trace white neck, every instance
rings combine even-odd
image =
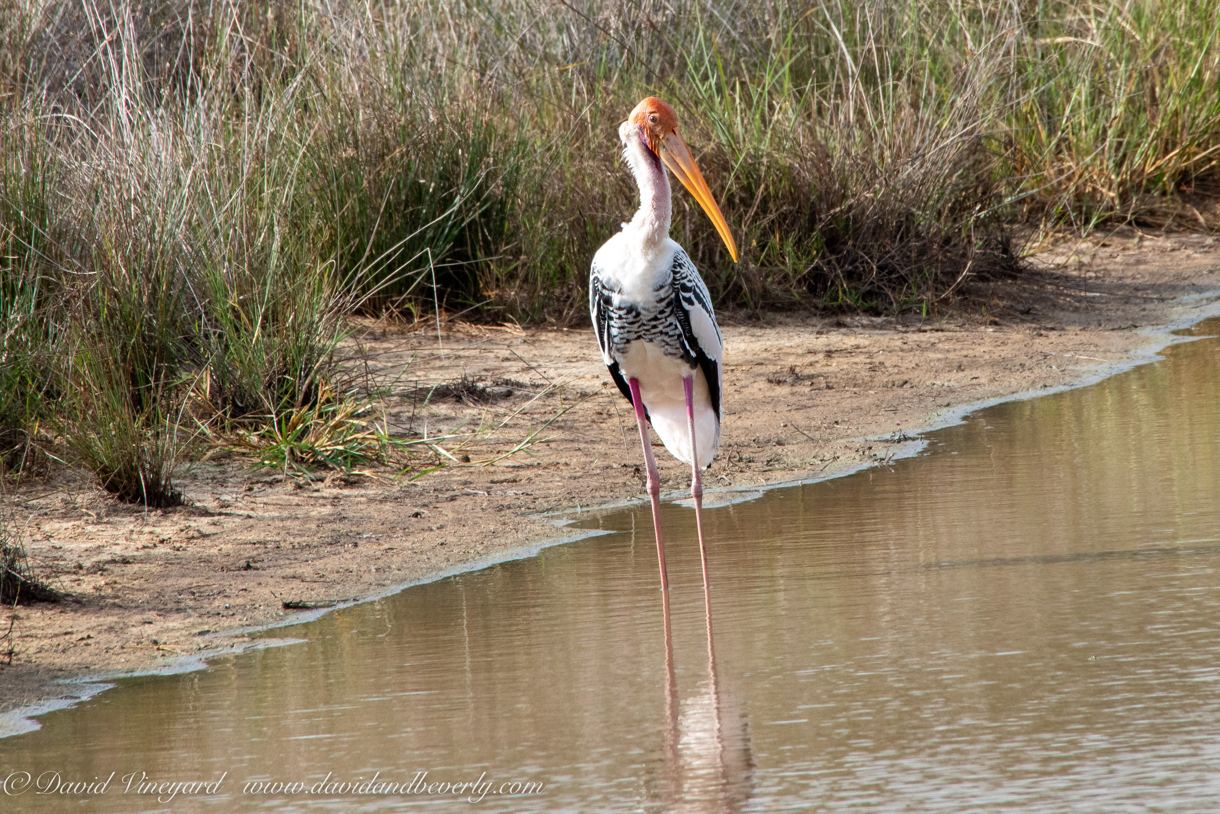
[[[631,232],[638,236],[646,253],[650,252],[668,238],[671,222],[671,189],[665,169],[658,158],[646,145],[639,127],[626,121],[620,128],[620,138],[624,145],[624,156],[633,174],[640,192],[640,207],[629,224],[624,225],[624,232]]]

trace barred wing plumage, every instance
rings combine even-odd
[[[709,291],[686,253],[678,248],[671,261],[669,279],[659,283],[648,302],[639,303],[626,299],[611,277],[594,264],[590,273],[590,313],[603,359],[620,391],[630,401],[630,387],[618,361],[632,341],[641,340],[654,344],[667,355],[703,372],[708,387],[712,410],[718,421],[722,415],[721,405],[723,340],[715,319]]]
[[[614,342],[612,337],[613,325],[612,315],[614,310],[613,295],[617,293],[605,285],[598,266],[594,263],[591,268],[589,297],[590,315],[594,326],[598,344],[604,361],[616,385],[627,400],[631,402],[631,394],[629,385],[613,355]]]
[[[688,363],[701,368],[707,381],[713,411],[718,417],[722,417],[721,403],[723,339],[715,319],[709,290],[685,251],[679,250],[674,257],[672,267],[672,283],[675,300],[675,314],[680,325]]]

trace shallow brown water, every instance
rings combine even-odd
[[[116,774],[103,794],[36,794],[34,788],[0,801],[0,810],[41,811],[241,811],[380,810],[415,805],[437,810],[542,811],[1220,811],[1220,341],[1203,340],[1171,347],[1166,358],[1083,389],[991,408],[932,435],[925,454],[885,467],[708,512],[715,653],[710,651],[691,512],[666,506],[673,620],[667,638],[647,506],[594,521],[615,534],[549,549],[538,556],[447,579],[267,635],[304,637],[306,642],[213,661],[209,670],[178,676],[132,679],[76,708],[45,715],[40,731],[0,741],[0,771],[12,795],[24,777],[86,781]],[[157,782],[222,779],[215,794],[183,792],[165,805],[135,791],[142,773]],[[309,791],[329,774],[331,783],[409,783],[406,794],[356,793],[352,788]],[[460,795],[427,792],[427,784],[477,782]],[[541,793],[509,796],[513,784],[542,783]],[[249,782],[303,784],[297,791],[251,787]]]

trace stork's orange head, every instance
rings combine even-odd
[[[645,138],[647,145],[661,160],[695,198],[710,218],[733,258],[737,261],[737,249],[726,222],[695,161],[684,141],[677,131],[677,118],[674,109],[658,97],[647,97],[638,104],[629,116],[628,122],[639,127]]]
[[[644,133],[649,147],[658,154],[664,138],[677,132],[677,120],[676,113],[670,105],[656,97],[647,97],[640,102],[630,114],[628,121],[640,127]]]

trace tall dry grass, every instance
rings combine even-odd
[[[641,96],[658,93],[672,102],[744,251],[733,265],[706,219],[679,195],[673,231],[699,265],[722,310],[809,307],[936,310],[974,274],[1018,271],[1010,224],[1091,229],[1108,222],[1215,226],[1180,193],[1215,182],[1220,154],[1220,0],[1099,2],[941,3],[849,0],[839,3],[543,0],[246,3],[233,0],[0,0],[0,451],[11,468],[30,460],[32,438],[96,472],[100,483],[126,499],[162,505],[179,499],[174,479],[202,433],[269,439],[277,449],[309,416],[352,415],[335,356],[350,313],[391,309],[420,316],[435,308],[481,318],[563,323],[581,320],[588,260],[637,204],[614,137],[618,123]]]

